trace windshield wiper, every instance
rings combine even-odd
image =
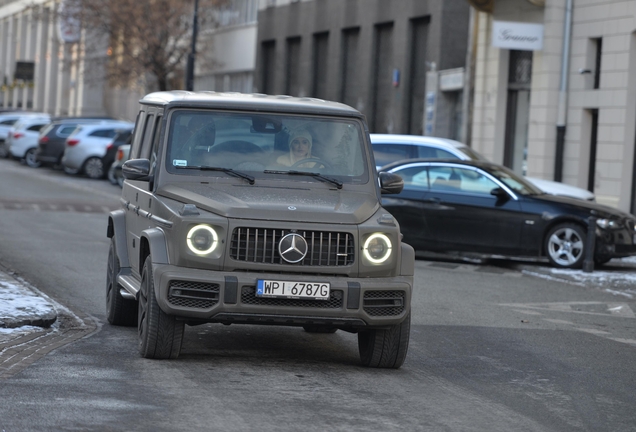
[[[222,172],[238,177],[242,178],[248,181],[251,186],[255,183],[255,178],[252,176],[229,168],[208,166],[176,166],[177,169],[186,169],[206,171],[218,171]]]
[[[322,181],[328,182],[334,184],[338,189],[342,189],[344,183],[337,179],[325,176],[319,173],[290,170],[288,171],[269,170],[265,170],[264,173],[271,174],[280,174],[297,175],[301,175],[310,176],[318,179]]]

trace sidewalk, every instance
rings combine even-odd
[[[0,344],[20,336],[47,328],[56,322],[58,316],[55,307],[42,294],[29,287],[27,283],[23,282],[0,269]]]

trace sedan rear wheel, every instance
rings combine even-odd
[[[37,160],[36,155],[37,149],[35,148],[31,148],[25,153],[25,157],[24,158],[25,162],[29,167],[36,168],[40,166],[41,164],[42,163]]]
[[[5,143],[3,142],[1,143],[0,144],[0,158],[7,158],[9,157],[9,153],[8,148],[7,148]]]
[[[564,223],[554,227],[547,233],[545,241],[545,246],[548,258],[553,265],[557,267],[568,268],[581,268],[585,255],[585,244],[586,236],[584,230],[581,226],[570,223]]]
[[[84,167],[84,172],[86,176],[92,179],[99,179],[103,178],[105,173],[104,166],[102,159],[97,157],[91,157],[85,162]]]

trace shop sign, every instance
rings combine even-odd
[[[515,50],[524,50],[529,51],[542,50],[543,46],[543,24],[538,24],[502,21],[493,21],[492,41],[493,47]]]

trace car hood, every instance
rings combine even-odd
[[[594,194],[584,189],[577,187],[554,181],[529,177],[524,177],[529,181],[544,192],[554,195],[570,197],[594,202],[595,198]]]
[[[200,208],[228,218],[320,223],[359,224],[371,217],[379,207],[377,196],[366,192],[341,190],[282,187],[272,187],[219,184],[181,183],[168,185],[158,189],[157,194],[183,203],[193,204]]]
[[[559,204],[565,204],[579,209],[580,210],[588,212],[591,214],[594,209],[594,216],[601,218],[608,218],[610,217],[636,219],[633,215],[612,207],[589,201],[584,201],[580,199],[573,198],[562,196],[558,196],[547,194],[542,194],[544,195],[533,196],[533,198],[545,202],[547,201]]]

